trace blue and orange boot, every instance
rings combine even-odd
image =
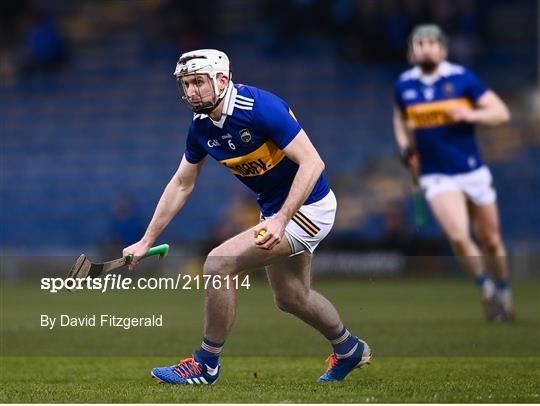
[[[210,385],[215,383],[219,377],[221,366],[219,365],[215,368],[211,368],[199,360],[196,352],[193,357],[182,360],[179,364],[167,367],[155,368],[151,370],[151,376],[161,384],[199,385]]]
[[[342,381],[354,368],[362,368],[371,363],[372,355],[371,349],[366,342],[357,338],[358,342],[357,346],[352,355],[346,358],[337,358],[335,354],[331,354],[328,358],[328,368],[323,375],[318,378],[319,382]]]

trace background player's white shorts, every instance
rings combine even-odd
[[[331,189],[326,196],[317,202],[307,205],[302,206],[287,225],[285,231],[285,235],[289,242],[292,251],[292,255],[299,254],[307,249],[312,254],[317,246],[326,236],[330,231],[334,223],[337,205],[337,202],[334,194]],[[264,220],[266,218],[260,217]]]
[[[496,201],[496,192],[492,184],[493,179],[490,171],[485,165],[475,170],[467,173],[455,175],[435,174],[425,175],[420,177],[420,184],[425,193],[426,199],[430,200],[437,195],[443,192],[452,191],[462,191],[470,201],[479,206],[491,204]]]

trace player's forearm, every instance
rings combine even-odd
[[[278,213],[278,215],[283,216],[288,222],[303,204],[308,197],[323,171],[325,166],[322,160],[318,159],[305,163],[301,163],[296,174],[287,197],[282,207]]]
[[[477,124],[489,126],[496,126],[508,122],[510,118],[510,114],[508,109],[505,105],[496,106],[487,108],[477,108],[471,112],[472,117],[472,121]]]
[[[406,132],[398,128],[394,128],[394,133],[396,142],[400,151],[403,151],[411,147],[411,143],[409,138],[406,133]]]
[[[142,239],[149,245],[152,245],[154,242],[184,205],[193,189],[194,185],[186,186],[182,186],[176,179],[172,179],[166,187],[159,201],[151,221]]]
[[[404,120],[399,110],[395,109],[394,112],[393,119],[394,135],[400,151],[403,151],[412,146],[412,144],[404,122]]]

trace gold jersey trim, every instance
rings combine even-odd
[[[450,110],[457,108],[466,108],[471,109],[473,106],[469,99],[465,98],[460,98],[441,101],[421,103],[407,106],[406,111],[407,118],[410,124],[413,129],[419,129],[442,126],[447,125],[455,123],[454,122],[449,113]]]
[[[296,116],[293,111],[289,108],[289,114],[297,121],[298,121]]]

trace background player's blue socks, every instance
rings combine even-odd
[[[491,300],[495,294],[495,285],[489,277],[488,273],[485,271],[480,275],[475,277],[475,283],[480,289],[483,300]]]
[[[515,314],[514,316],[513,305],[512,294],[510,286],[510,282],[508,276],[502,279],[495,282],[496,292],[496,299],[498,303],[502,308],[505,317],[509,320],[514,320]]]
[[[509,288],[509,278],[507,277],[505,278],[504,278],[495,282],[496,287],[500,292]]]
[[[333,348],[335,354],[338,359],[342,358],[346,358],[352,355],[353,352],[355,351],[358,344],[358,339],[350,334],[350,333],[344,326],[342,330],[337,336],[328,338]]]
[[[218,367],[219,361],[219,357],[221,354],[224,344],[211,341],[204,337],[200,348],[196,352],[199,359],[205,364],[209,367],[213,369]]]
[[[509,278],[507,277],[502,279],[495,282],[496,293],[498,300],[502,306],[506,309],[511,309],[512,305],[512,294],[511,292]]]
[[[487,272],[483,272],[481,275],[477,276],[476,275],[474,279],[476,285],[481,288],[483,287],[484,283],[486,283],[489,279]]]

